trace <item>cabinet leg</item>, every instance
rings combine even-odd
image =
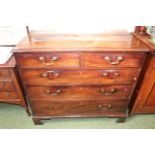
[[[115,122],[120,123],[125,123],[126,119],[126,117],[121,117],[123,118],[120,118]]]
[[[35,125],[43,125],[43,123],[42,123],[40,118],[32,118]]]

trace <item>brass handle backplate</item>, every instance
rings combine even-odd
[[[121,56],[105,56],[104,59],[112,65],[116,65],[120,63],[122,60],[123,62],[123,57]]]
[[[55,96],[61,93],[61,90],[59,89],[57,89],[55,93],[52,93],[51,90],[46,90],[46,93],[52,96]]]
[[[42,77],[49,77],[54,76],[52,77],[60,76],[58,75],[60,74],[55,71],[48,71],[44,73],[43,72]]]
[[[43,64],[49,66],[49,65],[53,65],[55,61],[59,60],[58,59],[58,57],[57,56],[53,56],[51,59],[49,56],[45,57],[41,56],[40,58],[39,56],[39,60],[42,61]]]
[[[104,95],[108,95],[106,96],[114,94],[114,93],[118,91],[114,88],[113,88],[109,90],[101,89],[100,92]]]
[[[112,107],[112,105],[110,104],[102,104],[104,105],[100,104],[98,106],[97,104],[97,109],[100,110],[105,110],[109,109],[109,111]]]
[[[106,77],[110,77],[113,76],[118,77],[119,76],[119,72],[115,71],[106,71],[102,73],[102,76]]]

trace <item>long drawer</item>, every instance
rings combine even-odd
[[[66,100],[73,99],[89,99],[87,100],[96,99],[113,99],[111,100],[118,99],[129,99],[132,90],[132,86],[130,85],[116,85],[114,86],[83,86],[85,87],[80,86],[74,87],[70,86],[48,87],[28,87],[27,90],[28,96],[31,98],[41,98],[58,99]]]
[[[0,100],[11,99],[18,99],[19,97],[17,93],[18,92],[12,91],[0,91]]]
[[[0,81],[0,91],[8,91],[9,90],[10,91],[15,89],[14,86],[13,82],[11,81]]]
[[[42,53],[35,53],[31,54],[16,54],[16,60],[19,67],[31,67],[29,68],[34,67],[48,67],[57,68],[72,67],[76,67],[76,68],[80,66],[80,54],[76,53],[46,53],[48,54]]]
[[[137,53],[131,54],[127,53],[123,53],[119,52],[121,53],[84,53],[83,55],[83,59],[84,67],[88,68],[91,67],[99,68],[108,67],[139,67],[142,65],[144,57],[144,53]]]
[[[40,100],[31,100],[30,102],[33,113],[36,116],[60,116],[58,117],[65,116],[69,116],[69,117],[73,116],[77,117],[78,116],[105,116],[103,115],[112,116],[119,116],[126,115],[127,103],[127,101],[101,101],[103,100],[89,101],[90,100],[83,101],[79,100],[75,101],[64,101],[62,102],[58,101]]]
[[[0,79],[10,78],[10,76],[9,69],[0,69]]]
[[[70,85],[93,84],[133,84],[137,78],[139,74],[140,70],[139,68],[126,68],[124,69],[112,69],[92,70],[63,70],[43,69],[21,69],[21,74],[24,81],[26,85],[35,85],[37,86],[42,85],[46,86],[53,85]]]

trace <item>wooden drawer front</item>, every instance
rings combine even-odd
[[[23,69],[21,70],[22,76],[25,82],[25,84],[30,85],[42,85],[46,86],[53,85],[61,85],[84,84],[129,84],[133,84],[136,80],[139,74],[140,70],[140,69],[135,68],[131,69],[130,68],[128,69],[116,69],[106,70],[108,69],[102,70],[56,70],[40,69],[36,70],[32,69]]]
[[[9,70],[7,69],[0,69],[0,79],[10,78]]]
[[[0,100],[7,99],[18,99],[18,94],[14,91],[0,91]]]
[[[12,81],[0,81],[0,91],[3,91],[14,90],[14,86]]]
[[[94,67],[98,68],[109,67],[139,67],[141,66],[143,61],[144,55],[143,53],[133,54],[115,53],[85,53],[83,54],[84,56],[84,67]]]
[[[43,97],[41,98],[58,99],[89,99],[127,99],[130,97],[131,89],[132,91],[132,86],[128,85],[122,85],[117,86],[95,86],[89,87],[91,86],[79,87],[64,86],[56,87],[29,87],[27,90],[28,94],[30,98],[38,98]]]
[[[49,67],[56,68],[63,67],[61,68],[70,67],[79,67],[80,65],[80,55],[77,53],[54,53],[46,54],[42,54],[36,53],[38,54],[21,54],[16,56],[17,64],[18,62],[19,67]]]
[[[106,115],[110,116],[119,115],[125,114],[127,107],[127,101],[118,101],[114,102],[108,101],[69,101],[63,102],[42,100],[31,100],[31,105],[34,115],[53,116],[88,116],[99,116]]]

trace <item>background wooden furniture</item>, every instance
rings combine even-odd
[[[149,47],[151,52],[150,57],[148,63],[148,65],[144,80],[143,81],[139,92],[133,108],[132,113],[132,114],[137,113],[155,113],[155,45],[153,44],[149,41],[150,37],[150,36],[146,34],[144,35],[140,35],[136,33],[134,33],[135,36]]]
[[[116,34],[76,35],[50,35],[45,35],[37,33],[32,35],[33,37],[31,40],[27,37],[18,44],[14,50],[14,55],[16,59],[21,78],[23,82],[26,94],[30,104],[33,114],[33,120],[35,124],[41,124],[40,119],[49,119],[55,117],[101,117],[105,116],[110,117],[116,117],[120,118],[118,122],[124,122],[126,117],[128,116],[128,107],[136,90],[136,85],[141,73],[145,61],[146,53],[150,50],[137,39],[126,32],[123,31]]]
[[[20,78],[17,71],[16,70],[16,63],[14,57],[12,56],[8,61],[6,64],[0,65],[0,102],[12,104],[16,104],[22,106],[24,109],[25,107],[26,112],[30,115],[27,104],[26,103],[26,98],[24,97],[24,93],[21,82]]]

